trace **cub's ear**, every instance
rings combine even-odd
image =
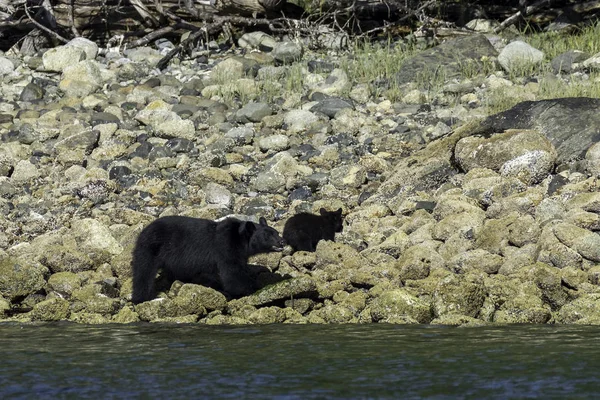
[[[321,215],[322,216],[326,216],[328,213],[328,211],[324,208],[320,208],[320,211],[319,211]]]
[[[264,217],[260,217],[259,220],[259,224],[263,226],[268,226],[266,219]]]
[[[238,231],[240,235],[250,235],[255,232],[256,228],[256,226],[253,222],[247,221],[242,221],[240,224],[239,229]]]

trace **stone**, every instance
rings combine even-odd
[[[498,62],[505,70],[509,72],[525,68],[529,68],[542,62],[544,57],[544,53],[524,42],[518,40],[510,43],[502,50],[498,56]]]

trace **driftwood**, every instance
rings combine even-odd
[[[322,23],[335,30],[353,34],[370,35],[401,24],[411,30],[426,25],[431,21],[440,21],[459,28],[472,18],[486,18],[501,21],[498,32],[515,23],[546,23],[565,13],[573,13],[583,19],[595,18],[600,12],[600,0],[507,0],[503,1],[489,0],[312,0],[314,9],[307,11],[286,0],[0,0],[0,50],[5,50],[18,42],[22,51],[25,47],[31,53],[37,48],[60,44],[78,36],[88,37],[102,46],[126,45],[132,47],[147,44],[163,36],[179,39],[187,30],[193,39],[205,36],[213,37],[221,33],[226,26],[264,30],[279,33],[309,34]]]

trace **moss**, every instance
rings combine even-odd
[[[53,299],[45,300],[36,304],[33,309],[31,316],[32,320],[51,321],[55,321],[64,320],[68,318],[70,314],[69,306],[70,306],[68,301],[60,298],[51,298]]]
[[[433,319],[433,314],[431,304],[416,297],[405,289],[398,289],[385,291],[370,304],[371,314],[374,321],[379,321],[390,322],[394,320],[408,318],[415,320],[420,323],[428,323]]]
[[[10,300],[20,297],[24,297],[36,292],[44,287],[45,283],[44,275],[47,270],[41,265],[33,261],[6,257],[8,258],[0,258],[0,295]]]

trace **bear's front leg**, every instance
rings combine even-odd
[[[245,266],[235,265],[227,264],[229,265],[220,265],[219,272],[220,277],[223,289],[228,295],[234,298],[244,297],[253,293],[256,291],[256,284],[255,279],[251,277]]]

